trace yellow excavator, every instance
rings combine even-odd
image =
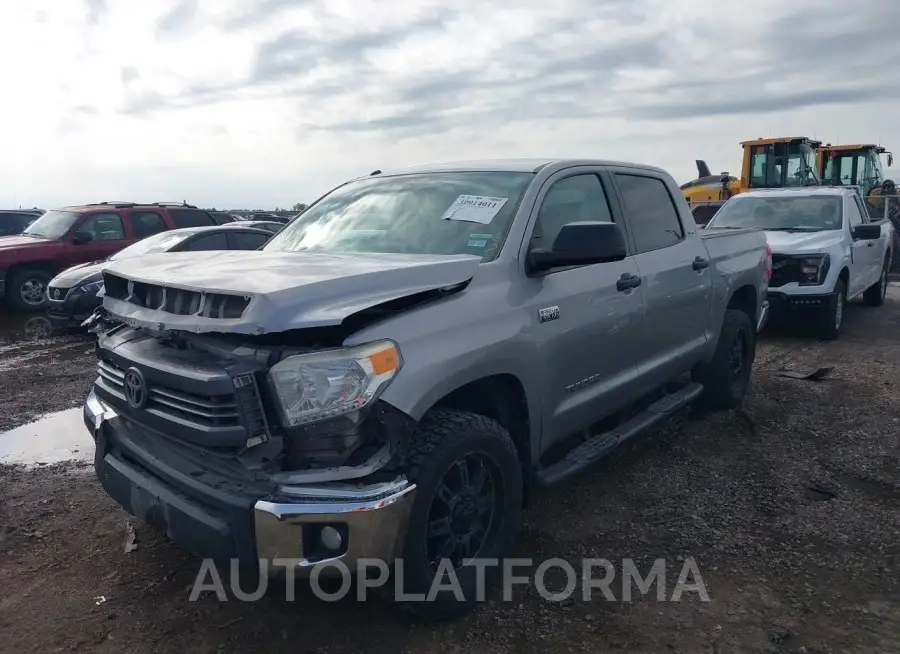
[[[817,164],[817,151],[823,143],[807,137],[797,136],[793,137],[762,138],[741,142],[743,152],[741,172],[739,179],[726,172],[716,175],[712,175],[705,161],[697,159],[698,178],[680,186],[683,194],[690,205],[697,223],[703,225],[709,221],[721,205],[734,195],[753,189],[809,186],[821,184]]]
[[[882,166],[881,156],[886,155],[887,168],[893,165],[893,155],[882,146],[871,144],[832,145],[827,143],[817,149],[817,168],[823,184],[837,186],[858,186],[861,195],[871,207],[879,207],[882,202],[881,198],[882,188],[885,177]]]

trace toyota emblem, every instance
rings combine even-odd
[[[126,372],[124,378],[124,391],[127,402],[132,408],[141,409],[146,405],[148,396],[148,390],[142,374],[137,368],[129,368]]]

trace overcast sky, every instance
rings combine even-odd
[[[0,3],[0,205],[51,206],[103,200],[188,201],[208,206],[270,208],[311,201],[341,181],[373,170],[438,161],[519,156],[590,157],[637,161],[666,167],[681,182],[695,177],[694,159],[705,158],[714,172],[738,170],[738,141],[760,136],[807,135],[834,142],[877,141],[900,150],[900,73],[888,62],[900,62],[900,2],[855,2],[801,0],[731,3],[714,0],[266,0],[32,0]]]

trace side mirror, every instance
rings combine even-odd
[[[856,240],[878,240],[881,236],[881,225],[873,223],[864,223],[851,228],[851,236]]]
[[[89,232],[80,231],[75,233],[73,239],[73,243],[78,244],[82,244],[87,243],[93,240],[93,234]]]
[[[616,224],[609,222],[578,222],[565,225],[558,234],[551,250],[531,250],[528,255],[528,265],[531,270],[537,272],[563,267],[587,265],[624,260],[627,255],[627,248],[623,233]]]

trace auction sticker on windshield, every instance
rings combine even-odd
[[[506,203],[509,198],[488,197],[482,196],[460,195],[444,213],[441,219],[489,224]]]

